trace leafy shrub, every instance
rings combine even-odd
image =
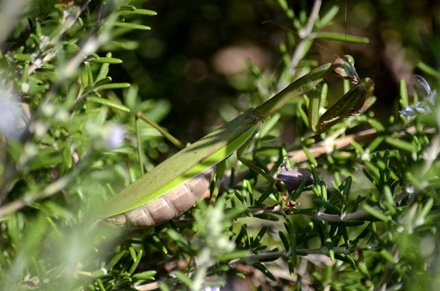
[[[293,288],[349,290],[392,289],[433,288],[438,282],[438,202],[440,133],[436,95],[423,83],[430,102],[425,103],[423,113],[411,108],[405,81],[400,83],[400,104],[404,114],[377,120],[372,112],[350,118],[317,137],[311,135],[306,118],[307,96],[293,101],[266,121],[245,156],[251,167],[251,172],[233,157],[228,160],[223,171],[211,185],[213,196],[208,203],[200,203],[178,219],[151,229],[122,229],[95,224],[96,213],[103,203],[141,176],[142,169],[151,170],[163,156],[174,151],[152,126],[140,123],[136,132],[135,113],[142,112],[158,123],[170,113],[171,103],[165,98],[151,99],[143,93],[142,83],[114,82],[111,73],[116,72],[123,61],[132,62],[131,52],[140,50],[140,39],[150,27],[146,25],[156,12],[142,8],[143,1],[83,1],[39,1],[30,6],[24,1],[16,1],[17,7],[2,2],[0,11],[2,51],[0,58],[0,119],[1,143],[0,163],[1,279],[3,290],[27,289],[48,290],[109,290],[159,288],[188,288],[194,290],[226,285],[231,289],[241,280],[261,290]],[[284,1],[279,0],[280,7],[302,38],[288,31],[279,48],[283,63],[275,73],[267,74],[249,62],[249,71],[230,80],[237,90],[243,90],[240,103],[255,107],[318,64],[310,53],[312,39],[329,39],[361,43],[366,39],[326,32],[338,10],[337,5],[320,14],[318,0],[309,14],[306,6],[295,12]],[[275,176],[283,164],[296,165],[307,170],[314,179],[314,185],[302,184],[291,194],[272,186],[258,173]],[[295,138],[288,146],[282,142],[283,128],[278,121],[295,119]],[[226,119],[233,115],[228,108],[219,110],[219,114]],[[366,129],[350,134],[347,129],[362,126]],[[426,72],[438,77],[434,69],[424,67]],[[302,205],[286,204],[286,194],[290,200]],[[138,152],[138,138],[144,150]]]

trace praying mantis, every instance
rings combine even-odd
[[[320,133],[328,129],[345,117],[354,115],[364,112],[372,100],[374,89],[374,82],[367,77],[361,81],[354,67],[354,59],[347,55],[337,59],[333,62],[318,67],[289,85],[283,90],[256,108],[248,110],[231,121],[176,154],[163,162],[121,192],[104,205],[99,215],[105,221],[120,225],[128,225],[138,227],[152,227],[163,223],[182,214],[194,205],[209,189],[210,182],[214,174],[216,165],[225,160],[235,152],[239,155],[252,139],[257,132],[260,125],[272,114],[294,97],[300,96],[314,89],[325,79],[332,74],[348,80],[355,85],[338,101],[319,118],[320,96],[314,96],[310,98],[308,119],[311,130],[316,133]]]

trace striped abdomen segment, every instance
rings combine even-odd
[[[110,217],[105,220],[117,224],[126,224],[138,227],[152,227],[166,222],[180,215],[189,209],[209,191],[209,185],[216,167],[212,167],[176,188],[140,206],[121,214]]]

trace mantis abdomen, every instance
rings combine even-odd
[[[210,182],[216,167],[214,166],[179,186],[161,196],[154,199],[144,204],[124,213],[113,216],[106,219],[108,221],[117,224],[123,224],[138,227],[150,227],[159,225],[179,216],[190,208],[206,194],[209,190]]]

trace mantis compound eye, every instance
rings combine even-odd
[[[350,80],[350,82],[354,84],[358,84],[360,79],[354,67],[354,61],[353,57],[349,55],[345,55],[345,56],[336,59],[333,63],[333,69],[336,74],[342,78]]]
[[[344,54],[343,59],[350,63],[353,68],[355,64],[354,58],[350,55],[345,55]]]

